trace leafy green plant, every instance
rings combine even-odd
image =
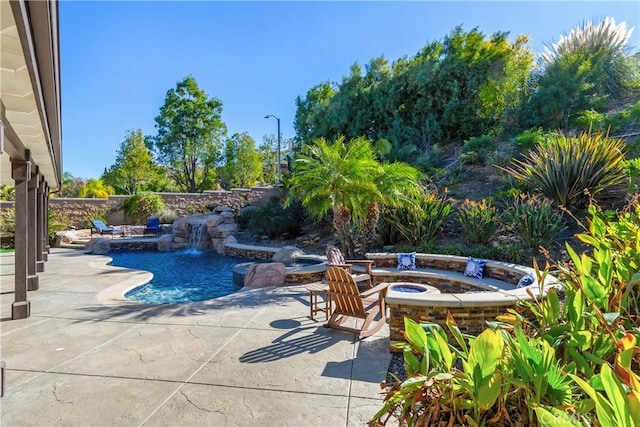
[[[500,215],[490,200],[483,199],[479,202],[475,202],[467,199],[459,208],[457,212],[457,220],[464,229],[467,239],[471,243],[480,243],[485,244],[489,242],[496,232],[500,225]]]
[[[640,203],[635,198],[614,219],[590,206],[588,224],[578,238],[592,249],[579,254],[567,244],[572,263],[559,265],[558,282],[549,277],[550,265],[541,270],[533,260],[540,291],[488,324],[489,328],[476,337],[463,336],[450,315],[446,320],[447,335],[440,326],[431,324],[419,325],[408,318],[404,318],[406,343],[403,353],[407,378],[390,384],[382,407],[371,421],[383,425],[394,416],[403,425],[510,425],[573,426],[596,425],[611,427],[640,425],[640,307],[637,303],[640,286]]]
[[[532,149],[544,141],[546,137],[546,133],[540,128],[535,128],[526,130],[516,137],[514,143],[517,148],[522,152],[526,152]]]
[[[565,229],[563,217],[555,212],[552,205],[549,201],[534,195],[523,195],[506,201],[507,209],[503,212],[505,224],[509,224],[523,243],[524,248],[529,249],[536,249],[539,247],[549,248],[556,238]]]
[[[629,179],[629,183],[627,191],[631,193],[638,190],[640,185],[640,158],[634,158],[621,162],[621,168]]]
[[[426,242],[432,241],[442,225],[443,221],[449,214],[451,210],[451,205],[449,200],[446,195],[441,196],[434,193],[424,193],[420,201],[420,205],[418,210],[398,209],[388,212],[383,219],[393,225],[414,247]]]
[[[254,230],[257,233],[268,236],[272,238],[278,238],[285,234],[291,237],[295,237],[300,234],[302,221],[303,219],[299,202],[292,202],[285,209],[278,198],[272,198],[266,205],[247,210],[238,216],[238,222],[240,227]]]
[[[606,131],[607,123],[607,119],[605,115],[598,112],[594,110],[584,110],[576,119],[576,123],[585,131],[598,131],[596,132]]]
[[[461,149],[461,160],[463,164],[484,164],[487,162],[489,153],[495,150],[496,146],[494,138],[488,135],[484,135],[479,137],[473,137],[466,141]]]
[[[557,206],[563,206],[571,210],[583,207],[589,200],[590,195],[596,196],[606,188],[608,194],[615,192],[616,188],[625,182],[625,174],[620,168],[624,157],[623,152],[625,145],[622,140],[608,138],[601,134],[592,135],[584,133],[575,138],[567,137],[562,134],[555,135],[545,142],[539,145],[521,160],[514,160],[514,164],[506,169],[513,176],[541,192]]]
[[[124,213],[136,223],[141,224],[145,224],[148,218],[154,216],[161,216],[166,209],[165,205],[161,196],[155,193],[149,192],[140,192],[125,199],[123,203]]]
[[[0,211],[0,234],[7,235],[11,235],[15,234],[15,208],[4,209],[4,210]]]

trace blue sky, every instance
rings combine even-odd
[[[83,2],[62,0],[60,5],[63,135],[63,169],[77,177],[96,178],[115,161],[116,152],[127,130],[141,128],[145,134],[155,134],[154,122],[168,90],[187,75],[192,74],[208,95],[220,98],[224,106],[222,116],[230,134],[247,131],[259,144],[265,134],[276,134],[276,120],[263,118],[267,113],[280,117],[283,137],[294,137],[295,97],[304,95],[313,86],[324,81],[340,81],[355,61],[364,66],[371,58],[383,55],[392,62],[402,56],[412,56],[427,43],[441,39],[461,24],[466,31],[476,27],[487,36],[497,31],[508,31],[512,40],[519,34],[529,34],[531,50],[537,52],[583,21],[610,16],[635,28],[631,43],[637,49],[640,45],[640,7],[639,1],[609,2],[574,1],[570,2],[475,1],[459,2],[169,2]]]

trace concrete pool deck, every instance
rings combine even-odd
[[[383,380],[390,359],[388,326],[376,335],[358,342],[352,334],[324,328],[321,321],[311,321],[308,316],[308,293],[303,285],[275,288],[247,289],[220,299],[181,305],[155,306],[97,297],[111,288],[148,281],[149,273],[104,265],[108,257],[91,255],[69,249],[52,249],[44,273],[40,273],[40,290],[29,292],[31,318],[10,321],[11,304],[14,300],[13,253],[0,253],[0,359],[6,363],[6,390],[0,401],[0,425],[67,425],[72,426],[181,425],[362,426],[380,409],[382,403],[379,384]]]

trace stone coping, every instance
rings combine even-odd
[[[521,300],[528,300],[540,295],[541,288],[533,268],[520,265],[491,260],[487,260],[485,271],[488,277],[480,279],[465,276],[461,271],[433,268],[419,268],[415,270],[399,270],[393,267],[379,267],[372,269],[372,276],[392,277],[401,280],[419,279],[425,281],[463,283],[478,289],[478,292],[456,293],[435,293],[431,292],[413,293],[396,292],[392,288],[387,291],[386,300],[387,304],[408,305],[430,307],[461,307],[510,306]],[[428,265],[451,266],[457,270],[466,265],[467,257],[435,254],[422,254],[416,253],[416,265]],[[397,253],[374,253],[367,254],[367,258],[381,264],[389,264],[397,261]],[[519,278],[529,273],[534,276],[534,283],[526,287],[517,288],[515,284]],[[544,288],[561,286],[556,278],[547,274]],[[490,276],[505,277],[500,279]]]
[[[279,247],[261,246],[235,243],[229,243],[224,246],[227,248],[235,249],[243,251],[252,252],[270,252],[274,253],[278,252],[283,248]]]

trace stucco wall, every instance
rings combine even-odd
[[[230,206],[235,212],[247,205],[264,205],[273,197],[284,197],[284,189],[270,186],[268,187],[253,187],[249,189],[233,189],[229,191],[222,190],[218,191],[207,191],[203,193],[157,193],[162,197],[167,209],[173,212],[179,217],[196,212],[204,212],[208,207],[221,205]],[[50,209],[57,215],[68,220],[68,225],[78,228],[87,228],[89,220],[95,217],[105,217],[110,224],[118,225],[127,223],[124,213],[119,207],[123,203],[127,196],[111,196],[107,199],[61,198],[50,198],[49,203]],[[0,210],[8,209],[13,207],[13,202],[0,202]]]

